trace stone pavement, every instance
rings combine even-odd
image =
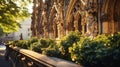
[[[10,63],[9,62],[5,60],[4,56],[5,52],[5,46],[4,45],[0,45],[0,67],[11,67]]]

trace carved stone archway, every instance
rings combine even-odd
[[[67,22],[67,33],[71,32],[69,31],[74,31],[74,15],[72,13],[69,17],[70,20]]]
[[[51,27],[50,26],[51,31],[50,31],[53,35],[55,38],[61,38],[62,37],[64,32],[63,27],[64,24],[62,23],[64,22],[63,17],[63,8],[62,3],[63,5],[63,0],[57,0],[59,1],[55,1],[53,5],[51,10],[49,19]]]
[[[57,23],[56,25],[57,19],[56,18],[57,12],[54,6],[52,6],[52,8],[50,12],[49,21],[50,25],[49,23],[50,27],[50,31],[48,32],[52,34],[50,35],[54,37],[52,38],[57,38],[58,36]]]
[[[74,17],[72,13],[73,10],[76,2],[78,0],[70,0],[66,14],[66,19],[65,17],[66,23],[66,34],[68,34],[71,30],[72,32],[72,30],[74,26],[73,24],[74,20],[73,21]]]
[[[80,13],[79,9],[75,14],[74,19],[75,17],[74,21],[74,25],[75,31],[83,32],[82,31],[82,21],[81,23],[82,18],[80,14]]]

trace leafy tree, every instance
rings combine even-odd
[[[3,30],[0,28],[0,37],[4,34]]]
[[[27,17],[30,16],[30,13],[28,13],[28,10],[26,6],[30,3],[32,2],[29,0],[1,0],[0,3],[0,27],[3,31],[4,32],[8,33],[16,31],[20,28],[20,21],[21,21]]]

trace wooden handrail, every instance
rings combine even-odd
[[[65,60],[53,57],[51,57],[44,55],[41,54],[30,50],[23,49],[16,47],[11,46],[7,46],[6,54],[6,58],[11,58],[12,62],[14,62],[13,65],[14,67],[18,67],[17,66],[18,63],[20,65],[21,63],[21,67],[83,67],[79,65]]]

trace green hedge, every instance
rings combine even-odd
[[[118,67],[120,66],[119,61],[120,63],[120,34],[116,34],[112,36],[111,35],[107,37],[104,35],[99,35],[95,38],[92,40],[88,38],[84,38],[82,37],[78,43],[74,43],[73,47],[72,45],[71,48],[69,50],[69,51],[71,54],[71,56],[72,60],[76,62],[76,63],[80,63],[86,67]]]
[[[74,44],[72,43],[77,43],[78,40],[79,42],[81,35],[81,33],[76,31],[74,32],[70,32],[69,34],[62,38],[61,43],[60,41],[59,47],[61,54],[61,58],[68,60],[71,60],[69,50],[68,51],[69,47],[70,47]]]
[[[60,43],[56,43],[56,41],[51,39],[32,39],[28,40],[16,41],[11,42],[12,45],[13,43],[15,47],[16,46],[21,47],[26,49],[30,49],[37,52],[48,55],[53,57],[57,57],[72,61],[76,63],[81,64],[85,67],[120,67],[120,63],[119,65],[120,59],[120,34],[114,34],[113,36],[113,34],[106,36],[103,34],[104,35],[99,35],[92,39],[88,38],[90,37],[83,36],[78,32],[71,32],[71,33],[64,37],[62,39]]]

